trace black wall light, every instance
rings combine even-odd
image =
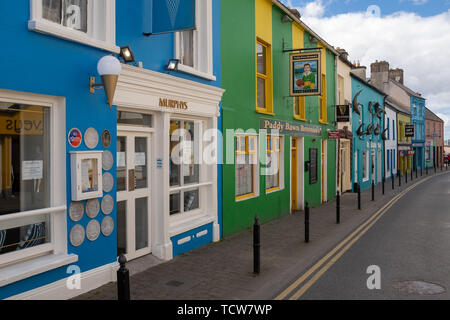
[[[125,63],[130,63],[135,62],[135,59],[132,51],[130,47],[131,46],[122,46],[124,47],[120,47],[120,57],[123,59]]]
[[[166,71],[167,70],[171,71],[178,70],[178,66],[180,61],[179,59],[170,59],[166,67]]]

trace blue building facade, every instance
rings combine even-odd
[[[412,147],[414,152],[413,159],[413,166],[414,170],[419,170],[425,166],[425,99],[417,95],[411,95],[411,122],[414,126],[414,136],[412,139]]]
[[[202,151],[207,148],[220,150],[220,139],[211,133],[220,129],[220,102],[223,91],[220,86],[220,0],[192,0],[196,14],[195,30],[146,35],[146,26],[152,23],[152,0],[82,1],[0,1],[0,12],[7,12],[0,22],[0,32],[5,48],[0,52],[2,76],[0,80],[0,143],[2,175],[0,182],[0,299],[54,298],[61,299],[73,297],[115,280],[118,254],[124,253],[129,260],[149,253],[166,260],[220,238],[221,208],[220,176],[215,159],[203,159]],[[97,71],[98,60],[110,54],[122,62],[109,106],[102,86],[90,93],[90,78],[94,77],[97,83],[103,82]],[[167,0],[167,11],[173,26],[185,11],[180,11]],[[119,55],[123,46],[130,46],[136,61],[127,64]],[[170,59],[177,59],[173,71],[167,68]]]
[[[353,191],[356,191],[355,183],[359,183],[361,190],[367,189],[371,187],[373,180],[375,184],[380,183],[384,176],[384,166],[385,168],[383,133],[385,126],[384,121],[385,117],[384,110],[384,105],[385,95],[380,91],[356,75],[352,74],[352,91],[353,101],[352,105],[353,155],[353,161],[354,165],[352,171]]]

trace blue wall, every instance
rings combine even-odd
[[[378,102],[380,107],[384,108],[384,95],[363,81],[353,76],[352,77],[352,97],[354,97],[360,90],[361,92],[358,97],[358,103],[363,104],[360,108],[361,116],[354,112],[352,116],[353,144],[353,149],[352,158],[354,162],[355,152],[357,152],[357,165],[357,171],[358,175],[355,180],[355,169],[352,170],[352,182],[359,182],[362,190],[370,188],[372,180],[377,184],[381,182],[378,177],[383,177],[384,169],[384,144],[382,138],[382,133],[384,126],[384,114],[381,114],[381,119],[372,116],[368,110],[369,102]],[[362,130],[366,130],[368,125],[371,123],[380,125],[380,134],[375,136],[374,132],[370,135],[358,136],[357,131],[362,123],[364,123]],[[369,157],[368,179],[363,181],[363,152],[367,150]],[[372,176],[371,163],[371,154],[372,150],[375,150],[375,177]],[[381,161],[381,171],[379,176],[378,172],[378,162]],[[372,148],[370,144],[375,143],[377,144],[377,148]],[[381,160],[377,159],[381,154]]]
[[[0,35],[4,45],[0,53],[0,89],[6,89],[55,96],[65,97],[66,101],[66,137],[71,128],[79,128],[83,134],[88,127],[94,127],[100,135],[105,128],[111,132],[111,145],[108,149],[113,155],[116,164],[117,110],[115,106],[110,109],[106,102],[105,90],[99,90],[94,94],[89,93],[89,76],[95,76],[99,79],[96,69],[98,60],[111,52],[27,30],[30,16],[30,1],[0,1],[0,12],[4,13],[0,22]],[[137,61],[142,61],[145,69],[163,72],[168,60],[174,57],[174,34],[169,34],[146,37],[142,34],[144,18],[143,10],[144,0],[116,0],[116,46],[130,45]],[[101,233],[97,241],[91,242],[86,238],[80,247],[72,247],[68,238],[68,253],[78,254],[79,260],[76,264],[83,272],[116,261],[117,248],[116,217],[116,207],[111,214],[115,223],[115,231],[106,238]],[[62,267],[0,288],[0,299],[39,287],[69,276],[66,272],[66,267]],[[213,0],[213,53],[215,82],[179,72],[171,72],[172,75],[220,87],[220,0]],[[78,148],[74,149],[68,144],[66,138],[67,207],[71,205],[70,151],[88,150],[84,143]],[[68,230],[67,237],[75,223],[67,217]],[[85,228],[90,219],[86,215],[80,222]],[[109,171],[116,180],[116,165]],[[221,182],[219,182],[219,208],[221,208]],[[101,223],[104,214],[100,211],[96,219]],[[116,185],[110,193],[116,201]],[[94,150],[105,150],[100,142]]]
[[[415,129],[415,135],[412,140],[412,144],[415,152],[415,157],[414,168],[419,169],[424,168],[425,164],[425,99],[415,96],[411,96],[411,123],[416,124]],[[416,110],[414,110],[414,103],[416,106]],[[420,125],[420,127],[416,125]]]

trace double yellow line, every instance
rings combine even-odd
[[[288,300],[297,300],[342,256],[348,249],[372,227],[394,204],[409,191],[422,183],[435,176],[430,176],[418,182],[404,190],[393,198],[348,236],[333,249],[286,289],[277,296],[274,300],[282,300],[287,298],[291,294]],[[303,286],[302,284],[312,275],[313,275]],[[322,268],[316,273],[315,273],[321,266]],[[441,173],[441,175],[446,173]],[[342,247],[343,249],[339,251]]]

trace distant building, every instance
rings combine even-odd
[[[425,124],[426,135],[425,152],[425,159],[427,167],[440,167],[443,165],[444,147],[444,121],[435,114],[430,110],[426,107]]]

